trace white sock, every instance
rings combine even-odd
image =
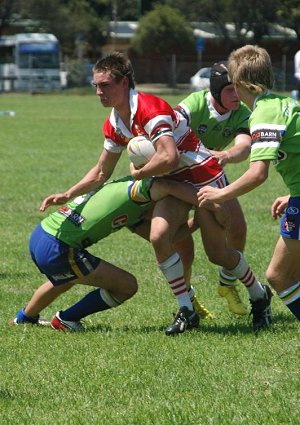
[[[259,281],[256,278],[241,252],[239,252],[240,258],[239,262],[236,267],[232,270],[229,271],[234,275],[243,283],[247,290],[252,301],[255,301],[264,297],[265,292],[263,287]]]
[[[236,280],[237,280],[236,276],[232,276],[225,273],[224,268],[220,268],[219,271],[219,282],[221,286],[235,286],[236,284]]]
[[[191,300],[192,300],[195,295],[195,290],[193,286],[190,286],[189,290],[188,291],[189,296]]]
[[[172,291],[177,300],[180,308],[186,306],[189,310],[193,310],[193,308],[187,289],[184,278],[184,274],[183,265],[179,256],[178,253],[173,253],[168,259],[161,263],[159,263],[159,267],[167,280]]]

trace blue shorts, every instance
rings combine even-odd
[[[85,249],[73,248],[43,230],[40,224],[34,229],[31,235],[29,243],[29,249],[33,260],[41,273],[45,274],[50,281],[55,285],[59,285],[80,278],[89,274],[98,266],[101,260],[87,252]]]
[[[280,234],[285,238],[300,240],[300,196],[297,197],[290,197],[289,200],[288,206],[284,214],[281,219]]]

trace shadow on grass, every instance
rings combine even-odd
[[[100,325],[92,326],[86,328],[84,332],[89,332],[112,333],[110,332],[119,333],[127,333],[150,334],[160,332],[165,333],[168,324],[163,325],[151,326],[129,326],[115,327]],[[248,334],[253,333],[252,326],[245,324],[231,324],[227,326],[222,326],[217,324],[213,324],[209,326],[199,326],[199,328],[188,331],[188,333],[192,332],[195,334],[211,333],[228,335],[229,334],[235,335],[240,334]]]
[[[254,334],[251,321],[233,322],[224,325],[216,322],[216,320],[203,320],[200,324],[199,328],[187,332],[187,333],[200,334],[232,335],[233,336]],[[145,326],[141,325],[137,326],[131,325],[115,326],[108,324],[100,324],[90,325],[86,323],[84,331],[79,332],[80,334],[91,333],[115,334],[124,333],[140,334],[165,333],[168,323],[162,325],[160,324],[153,326]],[[270,328],[260,332],[276,332],[287,331],[295,329],[299,326],[299,323],[293,315],[288,313],[277,313],[273,319],[273,323]],[[38,326],[34,324],[28,324],[25,326],[42,329],[50,329],[50,321],[48,326]],[[78,335],[78,332],[72,333]],[[260,335],[259,331],[256,335]]]
[[[16,398],[14,394],[10,391],[7,389],[0,389],[0,400],[12,400]]]
[[[230,335],[234,336],[240,334],[244,335],[253,334],[251,319],[249,322],[234,322],[224,325],[219,324],[214,321],[210,321],[206,320],[201,322],[199,328],[191,330],[195,334],[209,334]],[[113,327],[109,325],[100,324],[86,327],[85,332],[116,333],[134,333],[149,334],[159,332],[164,333],[168,323],[164,325],[150,326],[135,326],[125,325],[121,327]],[[279,313],[274,317],[273,322],[270,328],[262,331],[275,332],[284,325],[284,330],[291,330],[296,326],[298,326],[298,321],[292,314]],[[255,334],[259,335],[260,331]]]

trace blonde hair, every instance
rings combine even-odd
[[[228,61],[228,70],[232,83],[243,87],[255,94],[261,94],[268,89],[272,89],[274,82],[271,59],[268,53],[265,49],[255,45],[246,45],[234,51],[230,54]]]

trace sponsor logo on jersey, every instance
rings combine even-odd
[[[252,138],[253,142],[280,141],[281,141],[282,136],[280,130],[272,130],[262,129],[258,129],[252,133]]]
[[[232,130],[229,128],[225,128],[222,133],[223,136],[226,137],[230,137],[232,133]]]
[[[199,133],[200,134],[204,134],[207,130],[208,126],[205,124],[200,124],[197,129],[197,130]]]
[[[295,215],[297,215],[299,213],[299,209],[296,207],[291,206],[291,207],[288,208],[286,212],[286,214]]]
[[[279,161],[283,160],[287,158],[287,153],[280,150],[278,152],[278,161]]]
[[[276,166],[280,163],[278,162],[285,160],[287,157],[287,153],[279,150],[277,154],[278,156],[277,155],[277,160],[272,161],[273,165]]]
[[[88,201],[91,197],[92,196],[96,193],[96,191],[92,191],[88,193],[87,194],[81,195],[75,198],[73,201],[76,205],[79,205],[83,203]]]
[[[294,221],[286,218],[284,224],[284,228],[286,232],[292,232],[296,229],[296,225]]]
[[[134,132],[135,136],[139,136],[142,135],[146,137],[148,137],[148,136],[145,132],[144,128],[139,125],[140,124],[135,123],[134,126]]]
[[[118,230],[117,229],[125,226],[128,220],[128,215],[126,214],[122,214],[122,215],[115,217],[112,222],[112,227],[114,230]]]
[[[68,207],[62,207],[59,209],[59,213],[66,217],[68,220],[78,227],[82,225],[82,223],[86,220],[85,217],[81,216],[80,214]]]

